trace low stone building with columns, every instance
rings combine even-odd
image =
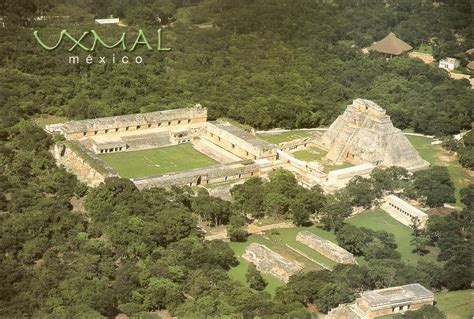
[[[362,292],[359,298],[356,299],[354,303],[348,304],[342,304],[337,307],[330,310],[325,319],[340,319],[344,318],[359,319],[370,319],[402,313],[409,311],[415,311],[426,305],[434,305],[434,294],[429,290],[418,283],[406,285]]]
[[[398,221],[407,226],[411,227],[415,221],[420,229],[424,229],[429,216],[425,213],[402,199],[392,194],[385,197],[385,201],[382,205],[381,208],[385,211],[391,216]]]

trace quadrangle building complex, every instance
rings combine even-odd
[[[305,187],[320,185],[328,192],[342,187],[354,176],[367,176],[376,167],[401,166],[411,170],[421,169],[428,166],[401,132],[392,125],[390,118],[381,107],[371,101],[356,98],[322,136],[318,133],[303,139],[275,145],[258,138],[253,129],[243,128],[239,125],[220,120],[212,122],[207,120],[207,109],[198,104],[191,108],[176,109],[137,114],[74,121],[46,126],[46,131],[53,134],[61,134],[66,141],[55,145],[54,155],[59,164],[63,164],[91,186],[101,183],[105,177],[120,175],[101,157],[106,154],[156,149],[181,144],[189,144],[197,152],[213,160],[217,164],[185,170],[178,170],[150,176],[131,178],[138,188],[163,187],[186,185],[191,186],[236,182],[255,176],[263,176],[280,167],[287,169],[293,173],[301,185]],[[292,151],[306,148],[315,146],[328,151],[325,159],[336,163],[344,161],[352,163],[354,166],[326,173],[317,161],[302,161],[292,156]]]

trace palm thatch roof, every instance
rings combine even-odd
[[[474,71],[474,61],[472,61],[467,64],[467,68],[472,71]]]
[[[390,34],[383,39],[369,47],[368,48],[369,51],[375,51],[381,53],[393,55],[399,55],[413,49],[413,47],[397,37],[392,31]]]

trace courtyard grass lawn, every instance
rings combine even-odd
[[[278,133],[261,133],[257,134],[257,137],[261,139],[274,144],[278,144],[284,142],[288,142],[297,139],[307,137],[311,135],[311,131],[303,130],[297,130],[293,131],[290,131]]]
[[[328,173],[333,170],[341,169],[353,166],[353,164],[344,162],[345,163],[336,164],[324,159],[327,153],[327,151],[316,147],[312,147],[305,150],[296,151],[291,154],[295,157],[300,160],[307,161],[318,161],[323,167],[324,172]]]
[[[397,250],[401,255],[402,261],[412,264],[416,264],[419,260],[423,260],[436,262],[436,256],[439,251],[435,248],[431,248],[431,252],[424,256],[420,256],[412,252],[414,247],[410,244],[412,230],[408,227],[400,223],[393,218],[381,209],[363,212],[352,217],[346,220],[348,223],[359,227],[363,227],[374,230],[383,230],[388,232],[394,234],[396,243],[398,245]]]
[[[441,147],[441,145],[433,145],[430,143],[434,140],[425,137],[405,135],[419,153],[421,157],[427,161],[432,165],[446,166],[448,170],[455,187],[456,205],[461,206],[459,192],[461,188],[465,187],[474,180],[468,173],[467,170],[462,167],[455,156],[450,154]]]
[[[327,153],[327,151],[314,147],[312,147],[307,149],[293,152],[292,155],[296,158],[300,160],[307,161],[321,161],[323,158]]]
[[[448,319],[469,319],[474,317],[474,289],[469,289],[467,290],[444,292],[436,293],[435,296],[436,305],[439,309],[445,313]]]
[[[159,175],[167,173],[205,167],[210,166],[217,163],[217,162],[194,149],[191,144],[186,143],[173,146],[137,151],[112,153],[108,154],[99,154],[99,158],[105,162],[115,170],[121,177],[128,178],[135,178]]]

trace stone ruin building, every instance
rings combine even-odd
[[[426,305],[434,305],[434,294],[430,291],[418,283],[407,285],[363,292],[352,304],[342,304],[337,307],[330,310],[325,319],[369,319],[402,313],[410,310],[415,311]]]
[[[276,161],[277,153],[276,145],[258,139],[250,133],[229,123],[207,122],[207,109],[197,105],[195,107],[119,116],[74,121],[47,126],[46,130],[50,133],[62,134],[66,140],[77,142],[83,156],[87,156],[89,160],[73,159],[68,156],[73,152],[64,145],[56,146],[54,154],[59,163],[76,167],[75,171],[84,177],[93,186],[103,181],[105,176],[100,175],[93,167],[87,164],[91,162],[100,162],[107,172],[106,176],[114,176],[113,169],[95,155],[101,154],[132,151],[163,147],[185,143],[191,143],[196,150],[220,163],[213,166],[132,180],[139,188],[179,186],[184,185],[192,186],[240,180],[260,175],[272,170],[272,163]],[[90,175],[95,176],[92,183]],[[63,157],[68,154],[66,161]],[[90,174],[87,170],[95,172]]]
[[[352,104],[348,106],[344,113],[337,118],[323,135],[321,143],[321,147],[328,151],[326,158],[334,162],[340,162],[344,161],[352,163],[356,165],[360,164],[371,163],[375,165],[384,167],[397,166],[403,167],[411,171],[422,169],[428,167],[429,163],[422,159],[418,153],[399,129],[395,128],[385,110],[375,103],[371,101],[363,99],[355,99]]]
[[[287,259],[265,246],[257,243],[251,243],[246,249],[242,257],[249,262],[253,263],[259,271],[273,276],[285,282],[288,282],[290,277],[302,270],[303,267],[298,263]]]
[[[97,154],[125,151],[131,151],[173,145],[188,142],[200,136],[206,126],[207,116],[207,109],[198,105],[192,108],[179,109],[101,118],[73,121],[68,122],[59,127],[59,132],[68,140],[78,140],[87,145]]]
[[[428,219],[428,215],[419,209],[415,207],[398,197],[392,194],[386,196],[384,204],[382,204],[381,208],[388,213],[388,214],[401,223],[409,227],[411,227],[415,221],[419,227],[417,228],[423,229],[426,227],[426,223]]]
[[[357,264],[356,260],[352,254],[346,250],[330,241],[322,238],[308,231],[302,231],[297,234],[296,239],[298,241],[318,252],[322,255],[338,263],[349,264]]]
[[[283,168],[292,172],[301,186],[309,188],[319,184],[327,193],[342,188],[353,176],[366,176],[377,166],[386,167],[395,165],[414,170],[427,167],[428,163],[422,159],[400,130],[393,127],[390,118],[380,106],[368,100],[356,99],[324,134],[316,132],[307,137],[275,145],[255,137],[254,129],[250,131],[224,121],[207,122],[207,110],[197,103],[196,107],[74,121],[46,126],[46,131],[52,134],[62,134],[69,143],[55,144],[54,156],[59,164],[63,164],[91,186],[96,186],[108,176],[119,175],[98,156],[102,154],[150,149],[186,143],[190,143],[195,150],[215,160],[218,164],[203,168],[168,173],[162,175],[131,179],[139,188],[204,185],[227,182],[236,182],[255,176],[265,176],[270,172],[278,168]],[[316,146],[328,151],[326,158],[333,162],[350,162],[357,166],[336,170],[326,173],[323,166],[316,161],[304,161],[296,158],[291,152]]]

